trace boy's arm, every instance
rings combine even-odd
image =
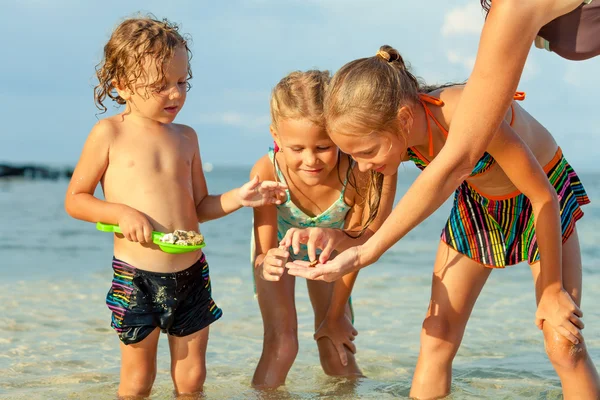
[[[94,193],[97,186],[108,166],[110,145],[115,135],[115,129],[109,121],[102,120],[93,127],[85,143],[79,160],[72,175],[65,197],[65,211],[74,218],[90,222],[103,222],[111,224],[118,224],[121,215],[128,211],[129,207],[125,205],[107,202],[94,197]]]
[[[196,209],[197,218],[200,223],[220,218],[241,208],[242,204],[239,200],[239,196],[237,196],[238,188],[229,191],[223,194],[213,195],[209,195],[205,178],[203,171],[202,162],[196,133],[192,128],[186,127],[192,132],[196,147],[192,163],[192,179],[194,198]]]
[[[197,135],[192,129],[188,127],[193,134],[196,144],[196,148],[192,164],[192,179],[197,218],[200,223],[220,218],[233,212],[245,206],[256,207],[268,204],[277,204],[277,197],[285,187],[285,185],[266,181],[260,182],[260,175],[255,175],[250,181],[238,188],[233,189],[223,194],[213,195],[208,194],[207,186],[202,166],[202,162],[198,145]]]

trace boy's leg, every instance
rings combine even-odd
[[[432,283],[432,291],[428,311],[422,327],[420,352],[413,378],[410,397],[427,399],[443,397],[449,393],[452,375],[452,361],[460,345],[468,319],[481,290],[490,274],[491,270],[448,247],[444,242],[440,242],[434,268]]]
[[[160,331],[157,327],[145,338],[141,341],[137,343],[126,345],[121,342],[120,346],[121,352],[121,359],[120,382],[118,390],[118,396],[126,398],[144,398],[149,396],[156,376],[156,360],[157,348]]]
[[[264,327],[263,350],[252,380],[252,385],[261,388],[274,388],[284,384],[285,380],[298,352],[297,323],[297,318],[294,295],[295,281],[294,277],[285,272],[278,282],[265,281],[255,274],[256,289]]]
[[[597,372],[588,354],[585,341],[575,346],[546,323],[543,329],[546,352],[561,381],[564,399],[595,399],[600,399],[600,380]],[[582,276],[582,267],[580,250],[577,231],[575,230],[563,246],[562,253],[562,265],[563,287],[571,296],[578,307],[581,302]],[[536,288],[536,303],[539,303],[541,292],[539,285],[540,263],[538,262],[531,266],[533,276]]]
[[[171,356],[171,374],[177,396],[184,395],[196,396],[202,393],[206,375],[206,353],[209,334],[209,326],[188,336],[179,337],[170,335],[168,337]]]
[[[345,349],[348,362],[346,366],[342,365],[339,354],[332,341],[326,337],[322,337],[317,342],[322,368],[327,375],[334,376],[352,377],[363,376],[361,371],[356,362],[354,354],[350,350]],[[334,284],[325,282],[307,280],[307,285],[310,298],[314,312],[315,332],[319,327],[324,320],[330,305],[332,297]],[[351,322],[352,316],[349,304],[346,304],[346,316]]]

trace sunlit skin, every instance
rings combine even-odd
[[[280,120],[277,129],[271,126],[271,132],[280,149],[278,156],[284,158],[286,168],[292,183],[299,186],[312,186],[336,182],[340,182],[336,174],[330,174],[333,169],[337,168],[338,156],[338,149],[328,135],[324,127],[319,126],[306,119],[290,119],[286,118]]]
[[[544,169],[557,153],[558,145],[548,130],[515,102],[505,113],[504,120],[487,149],[496,162],[487,172],[472,177],[466,173],[463,178],[471,187],[490,196],[515,196],[521,192],[531,203],[540,255],[540,261],[533,263],[531,268],[536,286],[536,299],[538,306],[535,316],[536,327],[543,330],[547,353],[561,381],[565,397],[571,399],[597,399],[600,386],[598,374],[587,352],[581,331],[584,327],[580,308],[581,276],[581,259],[577,235],[575,230],[566,242],[562,243],[560,210],[555,188],[551,185]],[[437,306],[430,309],[425,320],[421,337],[421,349],[409,396],[417,398],[439,398],[449,394],[452,375],[452,362],[460,344],[466,323],[477,298],[491,270],[483,266],[441,243],[435,265],[431,304]],[[429,146],[428,119],[421,104],[409,104],[398,109],[397,119],[383,131],[353,130],[329,120],[331,138],[341,150],[351,155],[358,163],[361,171],[375,170],[387,175],[393,173],[406,158],[407,148],[414,148],[428,163],[442,154],[442,149],[449,144],[444,133],[435,123],[431,124],[431,154]],[[399,240],[404,232],[398,232],[400,210],[406,207],[402,199],[378,231],[363,245],[351,248],[326,263],[309,268],[306,262],[296,261],[287,264],[289,274],[313,279],[329,281],[373,263],[393,244]],[[463,88],[457,86],[431,93],[432,97],[441,98],[444,107],[430,107],[431,114],[448,130]],[[446,321],[446,326],[440,325],[439,320]]]
[[[345,217],[344,228],[352,230],[362,226],[365,204],[353,184],[343,186],[348,170],[352,168],[353,181],[358,185],[366,181],[366,176],[350,165],[350,161],[346,155],[341,154],[323,127],[305,118],[288,118],[280,117],[271,127],[271,133],[279,149],[274,155],[274,161],[288,185],[290,198],[294,205],[308,216],[318,216],[336,204],[343,192],[343,200],[350,208]],[[295,278],[285,272],[285,264],[289,259],[292,248],[296,254],[301,246],[300,240],[284,245],[279,243],[277,211],[273,206],[254,209],[255,256],[254,260],[257,296],[263,319],[264,331],[263,350],[252,381],[253,386],[260,388],[271,388],[283,385],[297,355],[298,327],[295,300]],[[326,374],[332,376],[356,377],[362,375],[354,357],[356,348],[353,342],[358,332],[353,328],[351,312],[348,301],[357,273],[350,273],[331,284],[307,281],[308,292],[314,313],[315,335],[321,366]],[[320,231],[335,231],[341,234],[330,249],[324,249],[320,256],[325,258],[334,251],[342,251],[352,245],[363,243],[381,223],[392,207],[396,179],[393,175],[382,190],[380,218],[376,219],[362,237],[353,239],[333,228],[318,227]],[[256,164],[250,174],[259,174],[267,179],[276,179],[273,162],[266,154]],[[309,246],[307,252],[310,259],[316,259],[315,246]],[[286,233],[303,231],[299,228],[290,228]]]
[[[209,195],[203,172],[197,134],[191,127],[173,122],[186,101],[188,66],[187,51],[182,45],[174,50],[173,57],[164,64],[164,80],[158,82],[157,60],[145,59],[143,78],[132,81],[131,88],[118,82],[113,82],[119,95],[127,102],[123,113],[100,120],[90,133],[73,174],[65,199],[65,208],[72,217],[86,221],[118,224],[123,233],[114,237],[114,256],[140,269],[162,273],[171,273],[184,270],[195,264],[202,255],[201,250],[180,254],[169,254],[162,251],[152,242],[152,231],[171,232],[176,229],[198,231],[200,222],[219,218],[245,206],[253,207],[276,203],[286,186],[272,182],[262,182],[256,177],[241,187],[220,195]],[[205,377],[205,357],[209,326],[186,336],[169,335],[171,358],[171,372],[177,393],[198,393],[202,390]],[[121,375],[118,393],[121,397],[139,398],[148,396],[156,375],[156,353],[160,330],[156,327],[151,334],[139,342],[127,345],[121,343]],[[102,186],[104,199],[96,198],[94,194],[99,182]]]

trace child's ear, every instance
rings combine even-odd
[[[412,108],[407,106],[403,106],[398,110],[397,117],[398,125],[400,132],[408,134],[411,131],[414,120],[414,116]]]
[[[281,144],[280,143],[279,138],[275,129],[273,125],[271,124],[269,128],[271,135],[273,139],[279,148],[281,148]]]
[[[131,97],[133,93],[129,88],[124,87],[117,82],[117,80],[113,79],[112,84],[115,89],[120,97],[126,101],[128,101]]]

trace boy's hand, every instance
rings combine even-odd
[[[279,281],[284,272],[285,268],[285,264],[289,256],[288,250],[285,247],[281,246],[278,248],[273,248],[269,250],[262,261],[261,266],[260,277],[267,281]]]
[[[257,174],[253,179],[239,188],[238,192],[240,204],[246,207],[258,207],[271,204],[280,204],[282,203],[281,199],[286,197],[285,191],[287,188],[286,184],[272,181],[266,181],[260,182]]]
[[[118,224],[125,238],[132,242],[147,243],[152,243],[152,234],[153,228],[148,219],[144,214],[128,206],[125,211],[119,216]]]

